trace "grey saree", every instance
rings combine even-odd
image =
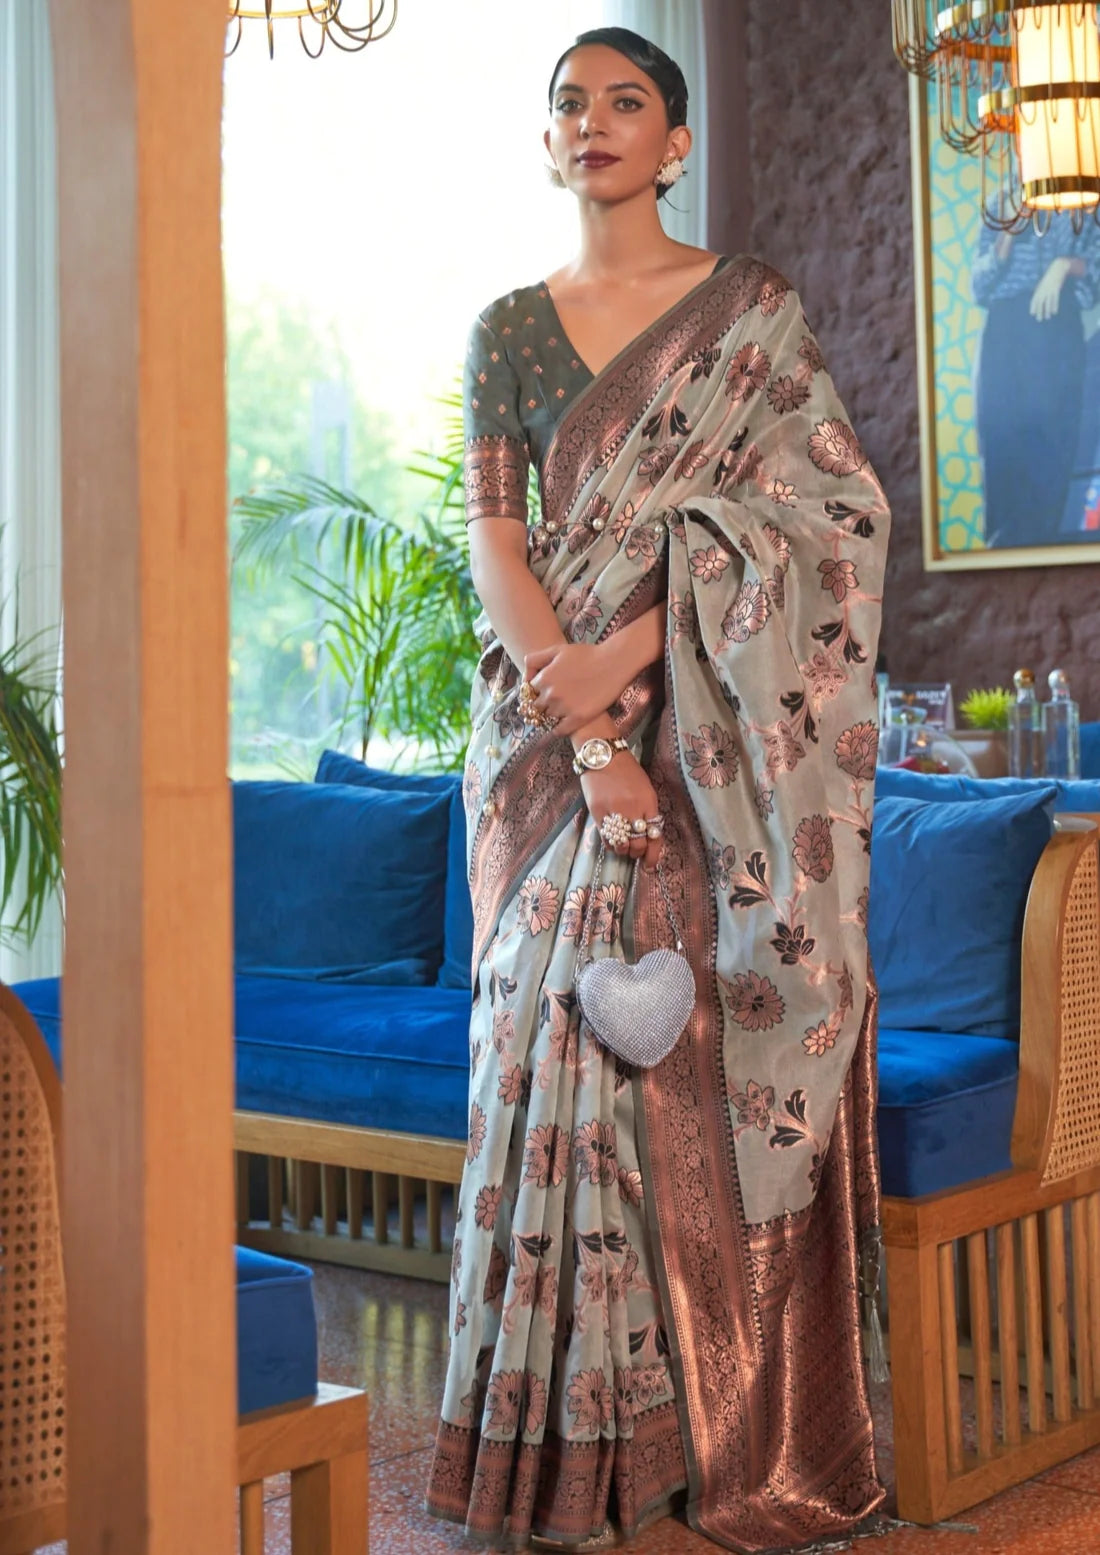
[[[860,1246],[877,1229],[878,1179],[873,1129],[875,1005],[865,934],[876,730],[873,674],[889,513],[881,489],[846,418],[794,290],[762,262],[729,259],[594,378],[574,354],[543,286],[501,298],[473,326],[467,377],[467,515],[525,519],[528,457],[538,465],[542,515],[528,534],[528,560],[570,641],[596,641],[666,600],[667,649],[609,709],[652,778],[666,822],[665,868],[699,990],[690,1024],[674,1051],[654,1070],[631,1072],[600,1047],[575,1006],[572,972],[598,844],[564,737],[524,726],[516,705],[520,677],[483,614],[464,786],[474,927],[469,1143],[455,1236],[449,1368],[426,1504],[487,1542],[524,1543],[531,1531],[576,1544],[612,1519],[628,1536],[683,1492],[690,1524],[725,1549],[759,1553],[844,1538],[881,1503],[860,1338]],[[629,865],[609,858],[593,908],[598,954],[636,955],[669,941],[656,879],[641,874],[628,900]]]

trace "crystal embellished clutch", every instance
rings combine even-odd
[[[581,1012],[601,1043],[623,1060],[638,1067],[651,1068],[667,1056],[682,1035],[694,1007],[696,990],[693,972],[685,956],[661,865],[657,866],[659,882],[676,948],[651,950],[633,964],[613,955],[594,960],[589,953],[592,913],[606,850],[602,838],[589,894],[579,947],[575,976],[575,988]],[[634,885],[639,860],[634,859],[630,886]]]

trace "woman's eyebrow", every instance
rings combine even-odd
[[[628,81],[626,82],[612,83],[607,87],[607,91],[617,91],[627,89],[637,90],[648,96],[650,92],[639,82]],[[582,93],[587,89],[577,84],[565,82],[556,87],[555,96],[566,91]]]

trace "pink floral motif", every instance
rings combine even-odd
[[[485,1431],[492,1431],[508,1436],[515,1433],[518,1425],[524,1390],[524,1373],[519,1369],[493,1373],[489,1381],[486,1399],[487,1417],[484,1424]]]
[[[482,780],[480,771],[473,763],[467,763],[464,772],[462,789],[464,806],[467,816],[471,817],[480,805],[482,790]]]
[[[861,926],[866,929],[868,920],[869,888],[865,887],[858,898],[856,911],[858,920]]]
[[[788,569],[791,558],[791,544],[789,538],[774,524],[769,521],[764,524],[764,533],[783,571]]]
[[[525,1393],[524,1432],[529,1435],[536,1434],[542,1427],[546,1417],[547,1399],[545,1382],[533,1371],[527,1370],[525,1374]]]
[[[677,467],[676,474],[676,479],[689,479],[700,470],[704,469],[709,462],[709,456],[702,452],[704,445],[704,440],[700,439],[688,446]]]
[[[678,450],[678,445],[674,442],[668,442],[643,454],[639,462],[638,473],[650,486],[656,486],[674,461]]]
[[[580,1370],[570,1383],[567,1392],[567,1410],[575,1418],[575,1428],[579,1434],[595,1434],[611,1421],[613,1413],[612,1394],[600,1369]]]
[[[630,1366],[622,1369],[615,1369],[613,1373],[614,1387],[614,1410],[617,1433],[621,1435],[629,1430],[634,1416],[633,1370]]]
[[[855,725],[844,731],[837,740],[834,748],[838,766],[858,781],[869,781],[875,776],[878,741],[878,729],[874,723],[867,721]]]
[[[597,887],[593,908],[592,921],[592,934],[607,944],[613,943],[620,929],[625,905],[625,888],[617,882]]]
[[[790,413],[800,408],[810,398],[810,389],[805,383],[797,382],[791,375],[781,375],[772,380],[767,389],[767,398],[773,410],[779,415]]]
[[[811,879],[822,884],[832,872],[834,864],[834,851],[829,819],[821,815],[814,815],[801,820],[794,835],[794,859],[799,868]]]
[[[754,342],[748,342],[734,355],[727,370],[725,382],[725,393],[735,403],[746,402],[766,384],[771,366],[769,355]]]
[[[783,282],[770,282],[762,285],[757,300],[762,314],[767,317],[775,315],[785,304],[787,298],[788,288]]]
[[[812,462],[824,473],[842,478],[855,473],[866,465],[867,460],[853,430],[840,419],[830,419],[817,424],[814,434],[808,440],[809,455]]]
[[[611,512],[611,505],[602,494],[597,492],[590,499],[579,516],[578,523],[591,526],[594,520],[598,519],[605,522]]]
[[[643,1183],[640,1171],[620,1168],[617,1175],[619,1194],[621,1199],[635,1208],[641,1209],[643,1201]]]
[[[776,478],[771,481],[767,489],[768,494],[773,502],[779,505],[793,506],[796,496],[795,486]]]
[[[617,544],[621,544],[636,516],[636,510],[633,503],[627,502],[621,512],[613,522],[610,532]]]
[[[655,561],[657,553],[657,538],[652,529],[643,525],[633,527],[623,552],[629,560],[633,560],[640,556],[646,563]]]
[[[690,593],[681,597],[671,592],[669,602],[673,625],[673,632],[671,646],[675,647],[680,640],[695,641],[698,621],[695,597]]]
[[[835,698],[847,683],[847,676],[837,656],[831,653],[817,651],[809,662],[800,666],[800,672],[808,687],[811,696],[816,704]]]
[[[825,591],[831,591],[836,601],[842,604],[848,593],[858,588],[858,579],[854,563],[847,560],[827,560],[820,563],[818,569],[822,576],[821,588]]]
[[[806,364],[812,375],[826,370],[825,361],[817,341],[809,334],[803,336],[798,355]]]
[[[501,1249],[494,1243],[491,1249],[489,1262],[483,1294],[484,1302],[499,1309],[500,1302],[507,1283],[508,1265],[507,1258]]]
[[[765,782],[763,778],[759,778],[754,787],[754,801],[757,812],[762,820],[767,820],[773,812],[774,807],[773,802],[774,796],[773,791]]]
[[[722,495],[726,495],[741,485],[758,482],[762,471],[762,456],[757,445],[753,443],[742,451],[728,450],[720,456],[715,474],[715,489]]]
[[[722,622],[722,633],[727,640],[740,644],[746,642],[765,627],[770,615],[771,605],[768,597],[760,582],[754,580],[743,584]]]
[[[736,779],[739,763],[737,753],[730,735],[718,724],[702,725],[698,732],[687,736],[684,753],[693,780],[703,788],[716,788],[728,786]]]
[[[578,939],[580,935],[587,903],[588,887],[578,887],[569,891],[566,897],[562,918],[561,931],[564,938],[574,940]]]
[[[455,1313],[453,1328],[453,1333],[457,1336],[466,1325],[466,1304],[460,1300],[456,1300]]]
[[[699,548],[690,553],[689,563],[692,574],[704,583],[719,580],[729,565],[729,557],[715,546],[711,545],[705,548]]]
[[[737,975],[726,983],[727,998],[731,1017],[736,1024],[749,1031],[767,1031],[781,1022],[785,1013],[785,1003],[773,982],[768,978],[750,970]]]
[[[761,1131],[767,1130],[771,1122],[771,1109],[774,1105],[775,1097],[774,1087],[770,1086],[762,1087],[751,1079],[747,1082],[745,1091],[732,1094],[732,1104],[737,1110],[738,1123],[754,1127]]]
[[[568,1164],[569,1138],[557,1124],[535,1126],[527,1132],[524,1151],[525,1181],[533,1182],[540,1188],[554,1187],[560,1184],[565,1176]]]
[[[835,1046],[838,1030],[834,1017],[830,1017],[828,1021],[819,1022],[817,1026],[807,1029],[802,1044],[808,1054],[812,1056],[822,1056]]]
[[[636,1404],[641,1409],[648,1407],[653,1400],[668,1390],[668,1376],[666,1367],[659,1362],[645,1367],[634,1367],[634,1387]]]
[[[517,1064],[510,1069],[502,1069],[498,1083],[498,1098],[507,1105],[513,1105],[519,1101],[523,1090],[522,1081],[523,1073],[521,1065]]]
[[[793,771],[799,760],[804,758],[805,750],[786,720],[779,720],[776,725],[764,732],[767,774],[773,778],[778,771]]]
[[[493,1020],[492,1045],[498,1054],[504,1054],[515,1040],[515,1013],[511,1010],[499,1010],[494,1013]]]
[[[574,1156],[578,1176],[595,1185],[611,1186],[617,1179],[616,1142],[614,1124],[593,1120],[578,1127],[574,1135]]]
[[[558,1294],[558,1268],[550,1263],[539,1267],[536,1283],[536,1305],[544,1314],[552,1319],[556,1313]]]
[[[518,894],[517,905],[517,917],[521,927],[527,929],[533,937],[552,927],[556,919],[560,897],[560,893],[546,877],[532,876],[525,881]]]
[[[479,1190],[475,1203],[475,1224],[485,1230],[492,1230],[495,1225],[501,1202],[503,1189],[498,1185],[486,1185]]]
[[[471,1106],[466,1159],[471,1162],[479,1156],[486,1136],[486,1113],[475,1100]]]

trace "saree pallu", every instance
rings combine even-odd
[[[515,702],[520,677],[484,616],[465,781],[475,925],[469,1141],[455,1236],[449,1368],[427,1506],[486,1540],[522,1544],[531,1530],[576,1543],[613,1518],[628,1536],[684,1489],[691,1526],[728,1549],[757,1553],[844,1537],[881,1503],[860,1338],[859,1245],[877,1226],[878,1180],[873,1131],[875,1004],[865,937],[876,731],[874,674],[888,513],[883,494],[840,405],[794,291],[764,264],[735,260],[623,352],[566,410],[541,469],[542,521],[529,534],[529,561],[570,641],[598,641],[667,599],[666,649],[609,710],[651,777],[665,818],[664,870],[697,982],[697,1004],[682,1040],[656,1069],[632,1072],[601,1047],[577,1010],[572,978],[599,838],[572,770],[570,741],[523,725]],[[639,955],[669,940],[657,879],[641,871],[628,901],[629,862],[609,857],[593,908],[595,954]]]

